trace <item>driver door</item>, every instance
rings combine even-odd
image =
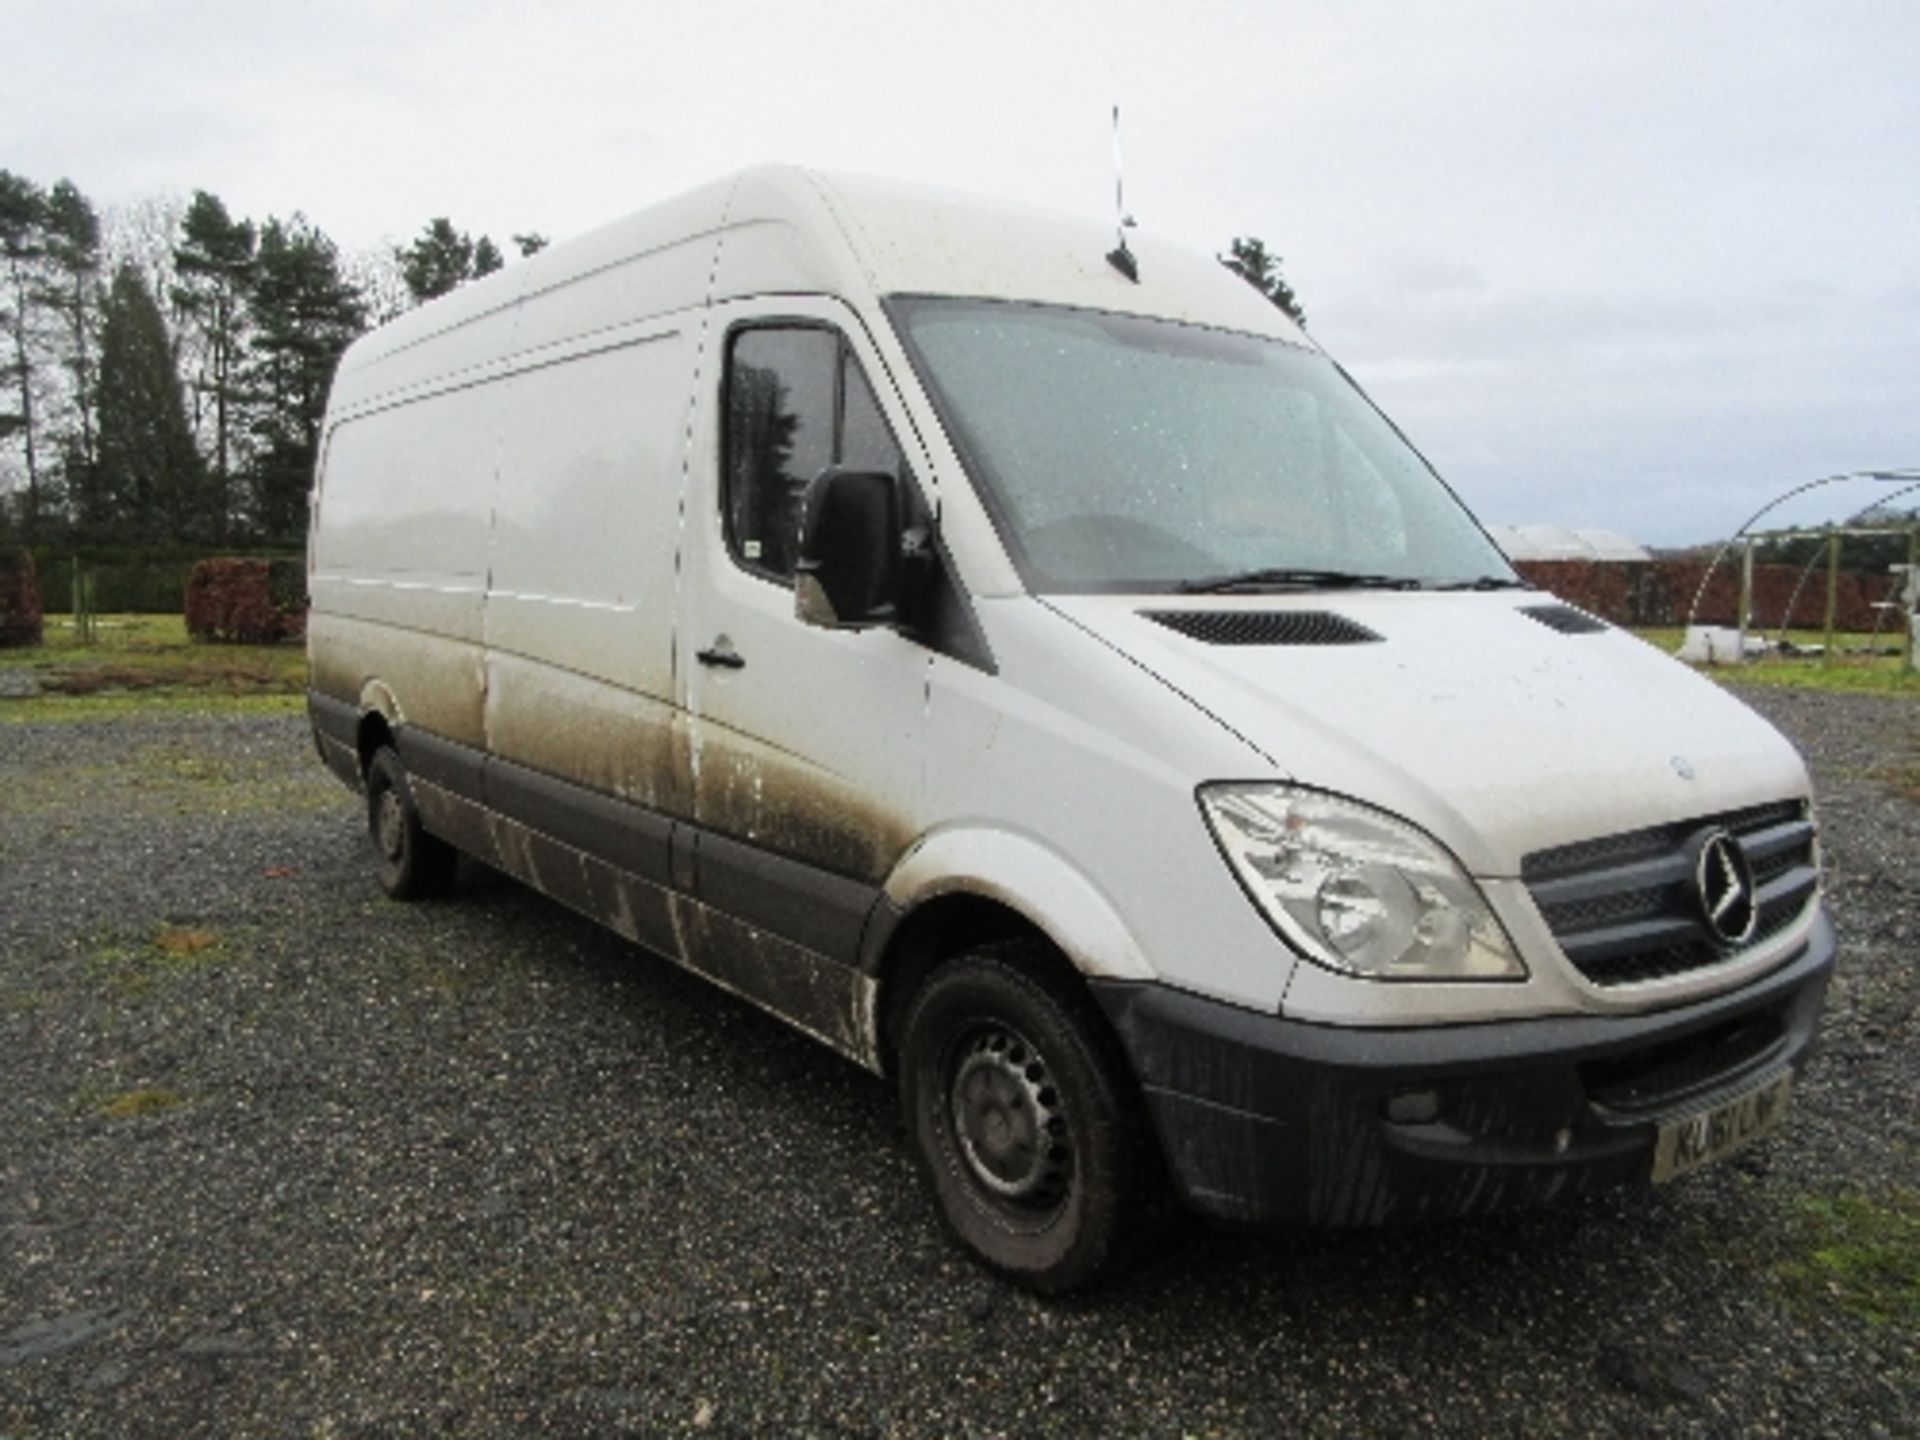
[[[829,464],[892,472],[911,485],[911,469],[894,435],[906,432],[896,396],[868,380],[881,370],[856,317],[837,301],[795,299],[720,307],[719,373],[703,404],[685,518],[677,667],[684,689],[698,854],[698,897],[714,924],[713,910],[843,964],[856,959],[861,931],[887,873],[920,832],[929,651],[891,628],[839,632],[803,625],[794,615],[793,573],[802,491]],[[761,956],[755,967],[789,963]]]

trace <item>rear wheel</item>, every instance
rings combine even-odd
[[[444,841],[428,833],[422,824],[403,763],[393,746],[382,746],[375,754],[367,769],[366,786],[369,831],[377,856],[379,881],[387,896],[401,900],[421,899],[444,893],[453,883],[458,853]]]
[[[987,947],[946,963],[933,973],[910,1005],[900,1035],[900,1080],[906,1121],[943,1213],[961,1239],[992,1266],[1033,1289],[1052,1294],[1089,1284],[1123,1258],[1151,1182],[1125,1077],[1084,995],[1047,969],[1048,957],[1032,945]]]

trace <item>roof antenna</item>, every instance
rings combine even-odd
[[[1140,280],[1137,260],[1128,247],[1125,231],[1137,224],[1124,206],[1123,173],[1120,140],[1120,111],[1117,102],[1112,109],[1115,186],[1117,247],[1106,256],[1107,261],[1127,279],[1137,284]]]

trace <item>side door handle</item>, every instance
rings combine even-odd
[[[727,637],[723,635],[716,638],[712,645],[696,652],[696,659],[705,666],[738,670],[745,666],[745,659],[735,650]]]

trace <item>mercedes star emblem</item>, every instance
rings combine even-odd
[[[1737,840],[1724,829],[1710,832],[1701,845],[1696,872],[1696,884],[1701,911],[1713,936],[1726,946],[1740,946],[1750,939],[1757,925],[1758,913],[1752,870]]]

